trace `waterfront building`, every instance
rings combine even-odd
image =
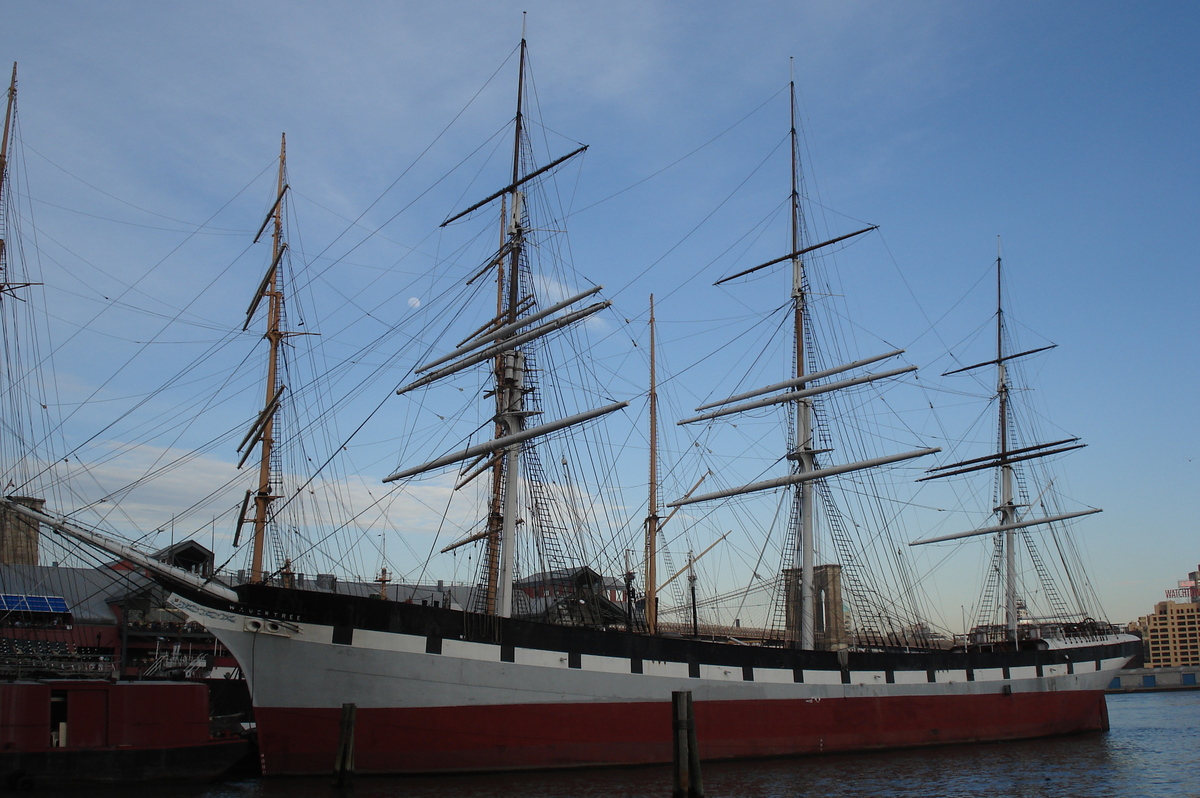
[[[1139,618],[1137,625],[1143,641],[1145,667],[1152,668],[1183,667],[1200,665],[1200,566],[1197,571],[1190,572],[1188,579],[1179,581],[1177,589],[1167,591],[1167,600],[1157,603],[1153,614]]]

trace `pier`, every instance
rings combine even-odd
[[[1197,677],[1200,672],[1200,666],[1187,666],[1185,667],[1123,669],[1110,683],[1106,692],[1111,693],[1148,692],[1197,689],[1200,685]]]

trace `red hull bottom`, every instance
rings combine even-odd
[[[1030,738],[1108,729],[1107,711],[1103,691],[1067,691],[1000,695],[864,698],[828,700],[696,701],[695,714],[701,757],[710,760],[782,756]],[[357,710],[354,762],[359,773],[433,773],[661,763],[672,761],[670,700],[659,703],[598,703]],[[333,771],[341,709],[255,708],[264,775],[327,773]]]

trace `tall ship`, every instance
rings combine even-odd
[[[52,512],[6,500],[9,511],[121,556],[171,586],[174,605],[209,630],[237,659],[252,696],[264,775],[328,773],[339,756],[345,707],[354,706],[354,763],[360,773],[430,773],[658,763],[672,760],[670,694],[691,691],[701,758],[712,760],[811,754],[1029,738],[1106,729],[1105,687],[1135,653],[1135,641],[1081,608],[1034,615],[1022,597],[1017,551],[1038,527],[1063,523],[1080,512],[1040,513],[1042,496],[1028,497],[1022,467],[1075,446],[1074,442],[1018,444],[1010,440],[1009,363],[1027,353],[1008,354],[999,311],[996,355],[971,369],[994,368],[1000,409],[997,451],[933,468],[930,477],[994,474],[999,486],[993,521],[961,534],[994,541],[997,609],[960,640],[936,635],[920,619],[904,580],[874,580],[848,527],[872,522],[836,508],[837,482],[849,479],[860,494],[869,474],[934,455],[938,449],[922,446],[851,459],[830,431],[834,396],[901,379],[916,367],[881,365],[902,355],[898,350],[834,362],[813,319],[812,259],[875,228],[812,242],[807,231],[793,87],[791,91],[789,234],[783,254],[719,281],[786,273],[777,290],[791,343],[781,380],[702,404],[680,429],[782,413],[785,432],[770,467],[751,480],[728,479],[660,502],[655,337],[650,335],[648,414],[649,490],[636,546],[602,560],[594,551],[613,539],[611,508],[572,480],[581,470],[603,471],[607,423],[628,413],[626,400],[572,405],[551,387],[556,380],[591,389],[596,375],[581,371],[583,331],[607,310],[598,287],[572,288],[535,261],[570,249],[547,244],[566,214],[545,223],[533,217],[547,206],[540,182],[587,148],[534,163],[528,119],[527,50],[522,39],[508,183],[445,221],[447,227],[494,211],[490,255],[462,276],[463,295],[480,315],[446,314],[435,333],[462,321],[459,343],[429,353],[396,391],[426,426],[430,449],[384,479],[429,507],[433,497],[472,496],[477,518],[466,522],[444,509],[443,521],[464,533],[433,557],[471,551],[472,578],[464,591],[434,583],[423,566],[409,580],[428,587],[406,591],[382,570],[373,587],[306,578],[291,558],[269,565],[271,519],[301,491],[280,489],[275,420],[290,391],[276,365],[285,331],[279,267],[287,252],[280,215],[288,188],[282,152],[275,201],[259,235],[274,221],[271,262],[246,315],[250,326],[265,303],[269,364],[264,403],[243,440],[243,461],[257,450],[256,480],[240,503],[236,533],[254,552],[241,580],[170,569],[133,547]],[[695,587],[696,555],[678,570],[663,551],[669,526],[759,496],[775,501],[781,559],[775,576],[753,575],[767,608],[755,622],[700,623]],[[470,434],[456,438],[439,384],[484,406]],[[692,587],[673,602],[665,588]],[[915,542],[942,543],[958,533]]]

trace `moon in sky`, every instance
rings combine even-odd
[[[415,309],[420,306],[420,302],[419,298],[415,297],[410,297],[408,300],[408,304],[411,308]]]

